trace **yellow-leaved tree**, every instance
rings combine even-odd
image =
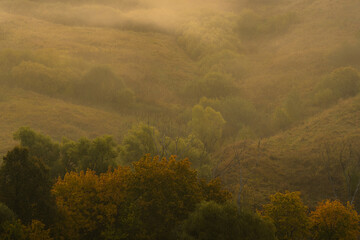
[[[276,235],[279,240],[301,240],[305,239],[308,235],[309,231],[309,219],[307,215],[307,207],[303,203],[300,197],[300,192],[292,192],[287,191],[284,193],[279,192],[275,194],[270,196],[270,203],[263,206],[263,211],[259,212],[266,218],[271,220],[274,224],[276,228]]]

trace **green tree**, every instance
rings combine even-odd
[[[276,228],[276,235],[279,240],[291,240],[304,239],[308,236],[309,232],[309,220],[307,214],[307,207],[303,203],[300,197],[300,192],[288,192],[288,191],[283,194],[279,192],[275,194],[270,196],[270,203],[263,206],[263,210],[261,213],[264,217],[271,220],[274,224]]]
[[[223,204],[218,204],[214,202],[202,202],[193,213],[192,212],[182,225],[181,229],[178,234],[180,239],[189,240],[215,240],[219,239],[228,240],[275,240],[275,229],[272,224],[261,219],[260,217],[253,214],[239,211],[235,205],[229,203]]]
[[[24,223],[30,223],[32,219],[40,220],[47,224],[51,223],[55,214],[53,198],[50,193],[51,185],[52,187],[48,169],[41,160],[30,156],[28,148],[16,147],[11,152],[10,150],[3,159],[3,163],[0,169],[0,200],[6,204]]]
[[[120,158],[123,163],[129,164],[141,158],[146,154],[158,155],[159,151],[159,132],[153,127],[147,125],[143,123],[139,123],[138,125],[134,125],[130,131],[124,136],[122,143],[120,147]]]
[[[40,159],[47,165],[50,167],[54,166],[58,160],[60,156],[60,146],[56,143],[49,137],[36,132],[28,127],[22,127],[14,133],[14,139],[20,141],[20,146],[28,148],[30,155]]]
[[[205,146],[200,139],[197,138],[194,134],[190,134],[187,138],[183,138],[179,137],[172,141],[169,146],[169,152],[177,156],[181,159],[188,158],[192,165],[192,167],[198,170],[200,176],[206,178],[210,178],[211,172],[211,161],[210,154],[206,150]]]
[[[69,171],[74,170],[81,171],[81,170],[85,171],[88,169],[96,171],[98,173],[102,173],[107,171],[109,167],[113,167],[116,166],[116,159],[118,155],[117,145],[111,136],[103,136],[91,140],[86,138],[82,138],[75,142],[68,140],[64,139],[61,148],[61,161],[63,168]]]
[[[204,143],[207,150],[213,150],[215,146],[221,138],[223,129],[225,122],[220,112],[216,112],[213,108],[209,107],[204,108],[200,105],[195,105],[192,110],[192,119],[189,123],[193,133]]]
[[[245,126],[255,127],[255,122],[258,122],[259,118],[258,114],[254,106],[249,102],[237,96],[233,96],[219,99],[215,99],[203,98],[201,99],[199,104],[205,107],[209,106],[215,110],[220,112],[224,118],[226,122],[224,129],[224,136],[236,136],[239,130]]]

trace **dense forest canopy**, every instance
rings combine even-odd
[[[180,0],[0,0],[0,239],[250,239],[357,239],[359,235],[360,187],[360,12],[360,2],[356,0]]]

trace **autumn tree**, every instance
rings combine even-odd
[[[49,174],[49,170],[40,159],[30,156],[28,148],[16,147],[11,152],[10,150],[3,159],[3,163],[0,169],[0,200],[6,204],[25,224],[29,223],[33,219],[40,220],[46,224],[50,224],[55,214],[53,206],[54,206],[53,200],[50,191],[52,185]]]
[[[146,239],[145,236],[150,236],[151,239],[172,239],[169,235],[169,229],[171,229],[181,220],[185,219],[189,213],[195,209],[197,203],[203,200],[207,197],[201,185],[199,185],[196,171],[190,168],[190,162],[186,159],[177,162],[174,156],[167,158],[160,159],[156,157],[154,158],[147,156],[134,164],[134,169],[133,174],[129,179],[129,193],[136,206],[136,214],[139,218],[140,222],[138,235],[138,239]],[[224,191],[223,198],[218,201],[225,201],[228,196]]]
[[[290,192],[286,191],[284,194],[279,192],[275,194],[270,196],[270,203],[263,206],[263,210],[261,211],[261,215],[266,218],[271,220],[274,224],[276,228],[276,235],[279,240],[293,240],[302,239],[306,238],[308,234],[309,220],[307,214],[307,207],[303,203],[300,197],[300,192]]]
[[[191,169],[187,159],[178,161],[174,157],[160,159],[147,156],[138,161],[133,163],[133,168],[123,167],[98,175],[91,171],[77,173],[73,172],[67,174],[54,185],[53,192],[56,197],[57,205],[64,217],[63,221],[58,227],[59,231],[74,239],[162,239],[172,239],[171,232],[178,223],[187,218],[188,214],[193,211],[198,203],[204,200],[211,200],[222,203],[230,199],[230,194],[222,188],[218,181],[199,181],[196,171]]]
[[[310,218],[312,235],[315,240],[335,240],[339,239],[346,240],[356,240],[360,236],[359,217],[358,213],[354,209],[349,203],[345,206],[336,200],[334,201],[327,200],[322,202],[317,206],[315,211],[311,212]]]
[[[274,226],[270,223],[253,214],[239,211],[236,206],[230,203],[220,204],[213,202],[202,202],[193,213],[192,212],[182,225],[181,229],[178,234],[179,239],[194,240],[215,240],[219,239],[228,240],[251,240],[255,239],[262,240],[276,240]]]
[[[127,175],[127,169],[119,168],[112,172],[104,173],[99,176],[93,171],[89,170],[86,172],[81,171],[80,173],[73,172],[65,174],[64,179],[59,179],[54,186],[52,191],[56,198],[56,203],[63,218],[58,224],[56,228],[59,233],[66,238],[77,239],[98,239],[105,238],[104,235],[114,234],[115,230],[114,224],[117,223],[118,232],[121,228],[121,221],[124,219],[121,213],[126,208],[121,208],[124,204],[124,182]]]

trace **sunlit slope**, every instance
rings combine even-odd
[[[64,137],[75,139],[82,137],[90,137],[92,138],[106,134],[114,136],[117,142],[134,120],[116,113],[111,113],[88,107],[72,104],[66,102],[23,90],[16,89],[12,89],[1,87],[0,92],[0,156],[17,144],[13,140],[13,133],[22,126],[28,126],[59,141]]]
[[[2,37],[0,41],[1,48],[34,50],[41,49],[53,49],[67,55],[83,59],[92,64],[110,65],[113,70],[139,95],[143,98],[148,99],[157,99],[162,100],[166,99],[166,102],[178,100],[174,91],[178,90],[179,84],[192,80],[197,77],[196,70],[196,66],[193,62],[178,45],[174,36],[169,34],[149,31],[144,32],[138,31],[129,31],[106,27],[102,28],[98,27],[75,26],[56,24],[35,18],[0,12],[0,18]]]
[[[327,143],[334,143],[342,144],[344,140],[348,140],[360,136],[360,95],[351,99],[346,100],[314,117],[305,122],[299,126],[269,138],[260,140],[250,140],[229,146],[219,155],[223,160],[217,171],[220,176],[222,176],[226,184],[236,192],[240,187],[241,183],[245,184],[244,189],[245,198],[252,199],[258,203],[264,201],[265,197],[276,191],[289,189],[303,192],[307,200],[311,199],[311,204],[321,199],[332,196],[332,190],[326,174],[322,169],[323,159],[321,159],[321,154],[324,150],[323,146]]]

